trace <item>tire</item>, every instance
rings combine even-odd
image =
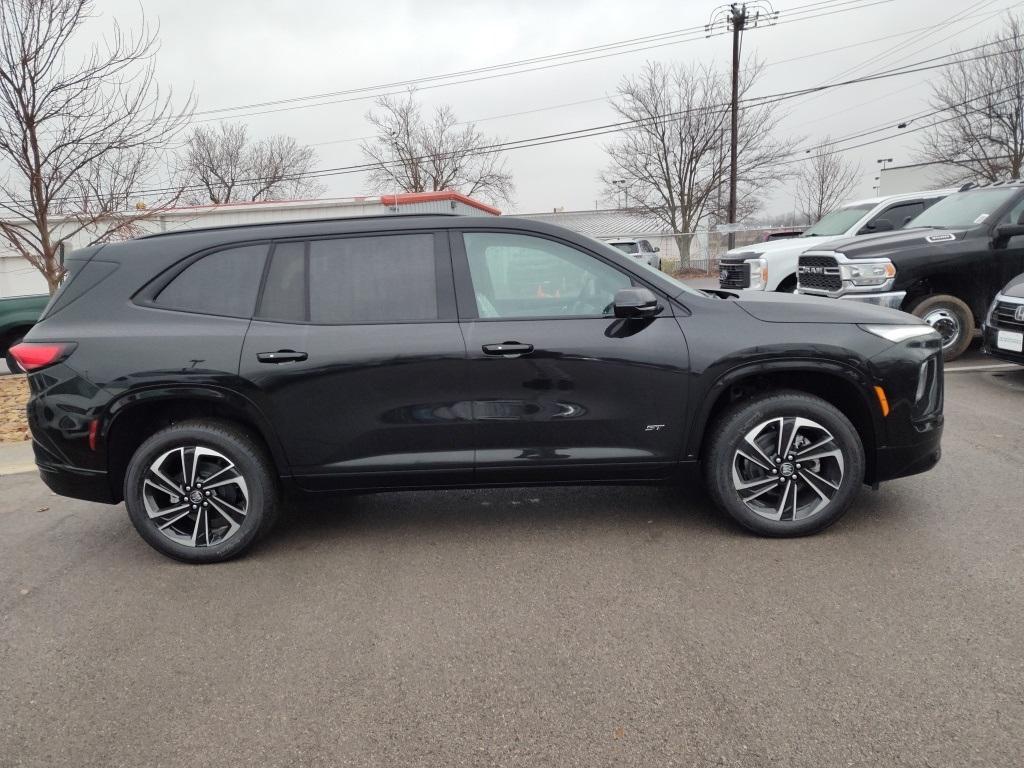
[[[946,362],[956,359],[966,351],[974,337],[975,325],[973,314],[969,307],[962,300],[950,295],[938,294],[922,298],[911,306],[910,312],[934,327],[943,336],[943,357]]]
[[[24,370],[10,352],[10,348],[15,346],[21,342],[24,338],[20,337],[11,341],[4,353],[4,358],[8,368],[11,373],[19,374],[25,372]]]
[[[277,516],[279,494],[275,469],[262,445],[233,423],[210,419],[183,421],[156,433],[142,443],[130,460],[124,486],[124,498],[131,521],[144,540],[163,555],[189,563],[208,563],[224,561],[243,553],[272,528]]]
[[[846,512],[863,482],[865,467],[864,449],[856,429],[838,409],[820,398],[796,391],[782,391],[739,402],[724,413],[710,428],[713,437],[704,456],[704,476],[708,492],[716,504],[742,526],[761,535],[776,537],[800,536],[817,532],[832,524]],[[779,423],[785,426],[784,443],[792,438],[793,448],[778,457],[777,438]],[[798,462],[801,450],[808,457]],[[794,436],[790,438],[793,426],[799,427]]]

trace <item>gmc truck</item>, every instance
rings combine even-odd
[[[807,249],[798,260],[798,293],[870,303],[903,310],[921,318],[940,333],[945,361],[953,360],[966,351],[996,294],[1011,278],[1024,271],[1024,184],[1018,180],[970,186],[941,200],[911,221],[903,231],[843,239],[829,243],[827,249]]]

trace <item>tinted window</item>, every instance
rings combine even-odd
[[[553,241],[531,236],[500,233],[473,233],[464,235],[467,254],[479,317],[500,317],[604,316],[612,314],[612,305],[615,292],[632,284],[629,277],[590,255]]]
[[[634,254],[639,251],[638,246],[635,242],[618,242],[616,243],[611,243],[614,247],[623,252],[629,254]]]
[[[884,211],[873,219],[872,222],[876,222],[882,219],[888,220],[892,225],[894,229],[899,229],[903,227],[908,218],[912,219],[922,212],[925,206],[922,202],[912,202],[892,206]]]
[[[194,262],[172,280],[156,297],[155,304],[166,308],[190,312],[250,318],[254,307],[267,249],[267,245],[254,245],[211,253]]]
[[[334,324],[435,320],[438,316],[436,277],[433,234],[416,234],[313,241],[309,242],[309,282],[310,318],[313,323]]]
[[[264,288],[258,315],[264,319],[299,322],[308,320],[307,302],[306,259],[307,243],[279,243],[274,249]]]

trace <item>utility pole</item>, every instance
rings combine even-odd
[[[779,15],[767,0],[756,0],[755,2],[733,3],[714,10],[709,24],[705,27],[709,37],[714,33],[717,26],[723,25],[732,32],[731,114],[730,161],[728,216],[728,224],[736,224],[738,171],[739,79],[740,73],[742,32],[749,27],[757,26],[759,22],[774,23]],[[735,234],[731,227],[728,236],[728,248],[732,249],[735,244]]]

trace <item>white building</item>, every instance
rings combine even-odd
[[[265,223],[269,222],[379,215],[394,213],[453,213],[467,215],[501,215],[498,209],[455,192],[445,191],[364,197],[335,198],[311,200],[232,203],[221,205],[207,205],[164,209],[141,221],[138,228],[147,233],[185,229]],[[48,290],[42,275],[16,252],[0,244],[0,297],[40,294]],[[88,245],[94,235],[83,231],[71,239],[67,247],[68,251]],[[62,225],[60,219],[55,219],[58,230]]]

